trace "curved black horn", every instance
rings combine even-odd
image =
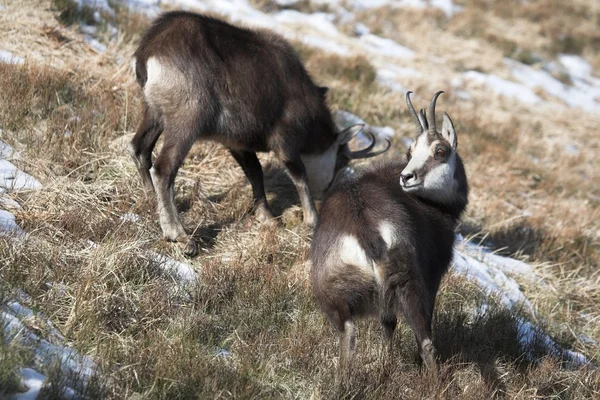
[[[408,107],[409,112],[410,114],[413,118],[415,126],[417,129],[418,134],[420,134],[425,128],[420,121],[415,110],[411,101],[410,96],[413,92],[409,90],[406,94],[406,100]]]
[[[429,109],[429,115],[427,120],[428,122],[429,130],[428,130],[430,134],[437,134],[435,116],[435,109],[436,103],[438,96],[445,92],[443,91],[438,91],[434,96],[430,104]]]
[[[349,158],[354,159],[370,158],[381,154],[387,151],[391,147],[391,143],[389,139],[385,139],[388,145],[383,149],[375,152],[370,152],[374,147],[376,143],[375,137],[371,132],[367,132],[367,134],[371,139],[371,143],[365,148],[361,150],[350,152],[348,153]]]

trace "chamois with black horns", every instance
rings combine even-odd
[[[436,130],[435,105],[441,91],[436,93],[430,104],[428,115],[422,108],[418,115],[414,109],[408,91],[406,97],[408,108],[417,128],[417,135],[410,147],[406,161],[388,162],[373,166],[362,173],[336,182],[328,192],[322,205],[310,252],[312,267],[311,276],[315,297],[322,310],[340,333],[340,371],[343,377],[348,372],[355,349],[357,332],[354,321],[358,317],[379,316],[391,358],[393,337],[399,315],[403,316],[415,335],[421,359],[430,370],[437,372],[435,351],[432,341],[432,318],[435,300],[441,280],[451,263],[455,238],[454,230],[468,202],[468,184],[463,164],[457,152],[457,135],[450,117],[444,112],[441,133]]]
[[[180,221],[174,201],[173,189],[175,177],[192,145],[199,140],[216,141],[225,146],[242,169],[251,185],[258,219],[264,222],[273,218],[266,199],[261,165],[255,153],[272,151],[285,167],[298,191],[305,222],[313,227],[317,218],[313,199],[318,199],[331,184],[338,170],[345,166],[351,158],[372,157],[388,149],[372,152],[376,139],[365,149],[351,152],[346,145],[363,127],[356,125],[337,133],[326,101],[326,88],[315,85],[291,45],[273,32],[240,28],[214,18],[187,12],[168,12],[159,17],[144,35],[134,56],[136,79],[143,90],[143,117],[130,146],[130,151],[145,185],[150,192],[156,191],[160,224],[164,235],[169,240],[187,243],[185,252],[189,257],[197,254],[197,244],[186,232]],[[165,143],[152,165],[152,151],[161,133]]]

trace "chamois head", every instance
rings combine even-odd
[[[337,174],[349,164],[350,160],[355,159],[370,158],[381,154],[389,150],[391,143],[388,139],[385,139],[387,143],[382,150],[372,151],[376,144],[375,136],[370,132],[365,133],[372,142],[362,150],[352,151],[349,149],[348,144],[363,128],[364,124],[355,124],[337,133],[336,138],[332,145],[324,153],[313,155],[302,155],[301,157],[306,169],[308,177],[311,196],[315,199],[321,199],[326,190],[332,185]]]
[[[407,155],[408,163],[401,174],[400,183],[404,191],[425,198],[446,203],[450,201],[456,197],[456,191],[459,185],[455,172],[457,163],[457,136],[452,122],[449,116],[444,112],[442,129],[439,133],[436,128],[435,113],[436,100],[443,91],[438,91],[434,96],[429,107],[429,116],[422,108],[417,115],[410,99],[410,91],[405,94],[409,111],[414,120],[417,131],[417,136],[410,146]]]

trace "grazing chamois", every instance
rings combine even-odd
[[[251,185],[258,219],[264,221],[272,218],[265,194],[262,168],[255,153],[272,151],[285,167],[298,191],[304,214],[304,222],[314,227],[317,217],[313,199],[318,199],[331,184],[338,170],[345,166],[350,159],[371,157],[386,151],[389,147],[373,153],[375,138],[366,149],[350,152],[347,144],[363,127],[356,125],[337,133],[326,101],[326,89],[315,85],[291,45],[273,32],[240,28],[214,18],[186,12],[168,12],[158,18],[144,35],[135,54],[135,74],[144,96],[142,120],[130,145],[130,151],[145,185],[150,192],[156,191],[160,224],[164,235],[168,240],[187,242],[186,254],[193,257],[197,252],[197,245],[186,233],[180,221],[174,202],[173,187],[176,174],[193,144],[199,140],[216,141],[225,146],[242,169]],[[159,137],[164,131],[164,145],[152,166],[152,151]]]
[[[439,91],[429,105],[429,115],[422,109],[418,115],[412,105],[409,92],[405,95],[408,107],[417,127],[418,135],[412,143],[407,155],[408,162],[390,162],[374,166],[360,174],[336,182],[328,192],[322,205],[310,252],[312,267],[311,277],[315,296],[320,307],[340,333],[340,371],[343,377],[347,373],[356,344],[356,331],[354,320],[359,317],[379,316],[390,353],[398,315],[402,314],[415,334],[420,356],[429,369],[437,371],[435,352],[431,338],[433,308],[440,282],[451,262],[455,237],[454,229],[467,205],[468,185],[463,163],[457,152],[457,136],[450,117],[444,112],[441,133],[436,130],[435,107]]]

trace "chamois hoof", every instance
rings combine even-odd
[[[192,258],[198,255],[198,246],[197,242],[193,239],[189,239],[185,247],[184,251],[184,255],[189,258]]]

